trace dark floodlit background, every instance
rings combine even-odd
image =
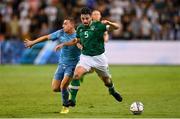
[[[143,50],[146,51],[139,56],[142,56],[141,60],[145,60],[145,62],[135,61],[124,62],[118,61],[114,62],[112,58],[112,63],[119,64],[129,63],[132,64],[136,63],[140,64],[143,63],[147,64],[151,64],[159,62],[159,60],[164,60],[159,64],[179,64],[179,61],[171,61],[168,59],[174,59],[179,60],[179,56],[175,56],[168,52],[167,55],[169,56],[163,55],[162,51],[167,52],[163,50],[168,49],[171,53],[175,52],[179,49],[180,31],[180,7],[179,0],[41,0],[43,1],[35,0],[0,0],[0,64],[36,64],[57,63],[58,58],[58,54],[52,51],[53,47],[57,44],[49,44],[49,46],[45,46],[49,43],[43,42],[35,46],[31,49],[25,49],[23,44],[23,40],[26,39],[34,40],[34,39],[43,35],[51,33],[61,28],[63,20],[66,16],[73,16],[76,20],[77,26],[80,22],[80,12],[81,8],[86,6],[90,8],[99,10],[102,14],[102,19],[107,19],[119,23],[121,27],[120,29],[110,33],[110,45],[112,49],[117,46],[111,45],[111,41],[116,41],[122,52],[127,52],[126,55],[132,56],[133,54],[138,57],[138,54],[131,53],[131,50],[134,50],[138,52]],[[155,51],[148,51],[156,48],[155,44],[159,44],[161,46],[157,46],[157,50],[161,53],[156,54],[160,57],[155,56],[156,60],[155,62],[150,54],[150,61],[146,61],[143,57],[143,55],[146,59],[147,52],[153,53]],[[132,44],[133,46],[121,43],[122,40],[127,42],[132,41],[138,41]],[[125,61],[128,57],[126,59],[123,53],[119,58]],[[147,43],[141,45],[139,41],[152,42],[145,44]],[[144,49],[141,47],[142,45],[149,46],[149,49]],[[46,53],[40,56],[40,52],[44,49]],[[121,47],[128,47],[127,51],[123,51]],[[139,46],[140,44],[140,49],[132,49],[135,46]],[[112,57],[108,53],[108,57]],[[107,52],[110,50],[107,47]],[[166,46],[166,43],[169,45],[171,46]],[[116,56],[119,53],[115,53]],[[164,49],[162,47],[165,46]],[[112,51],[114,52],[118,50]]]

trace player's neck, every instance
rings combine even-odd
[[[93,21],[91,20],[89,25],[90,27]]]

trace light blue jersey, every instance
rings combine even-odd
[[[60,50],[59,63],[60,64],[75,65],[76,65],[79,60],[80,52],[81,54],[80,49],[77,48],[77,46],[65,46]],[[50,35],[50,40],[54,41],[56,40],[61,43],[67,42],[75,38],[76,38],[76,33],[70,34],[65,33],[63,29],[61,29],[51,34]]]

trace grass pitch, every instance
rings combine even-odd
[[[76,118],[82,117],[87,118],[89,117],[94,118],[103,117],[110,118],[127,117],[136,118],[147,117],[154,118],[158,117],[167,118],[180,117],[180,66],[110,66],[110,69],[116,89],[122,94],[123,98],[123,102],[121,103],[117,102],[113,97],[109,95],[107,90],[103,84],[101,80],[100,81],[95,73],[85,76],[85,79],[81,86],[77,99],[77,104],[75,108],[70,108],[70,113],[65,115],[59,114],[61,107],[61,98],[60,93],[53,93],[51,90],[51,82],[54,72],[56,68],[56,65],[35,66],[31,65],[16,66],[4,65],[6,66],[0,65],[0,117],[29,117],[45,117],[60,118],[64,117],[71,118],[77,117]],[[129,109],[130,104],[135,101],[141,101],[144,105],[144,112],[140,115],[132,115]]]

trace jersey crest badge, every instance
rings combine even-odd
[[[91,26],[91,28],[90,28],[93,32],[95,30],[95,26]]]

